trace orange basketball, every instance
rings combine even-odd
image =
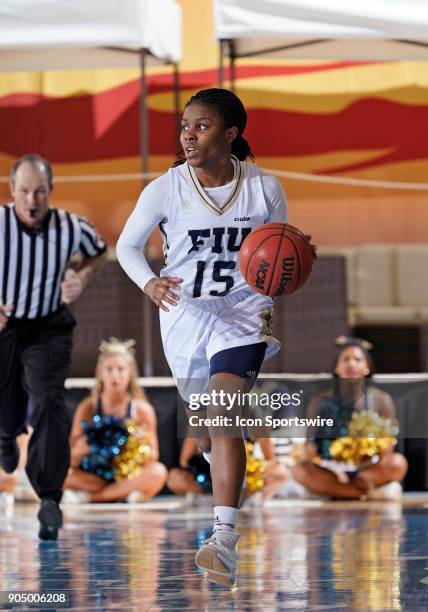
[[[315,257],[314,247],[310,244],[310,236],[308,237],[297,228],[285,223],[270,223],[255,228],[243,241],[240,251],[240,269],[247,283],[258,292],[271,297],[291,294],[303,285],[311,274],[313,268]]]

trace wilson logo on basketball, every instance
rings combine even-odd
[[[293,283],[293,277],[295,266],[295,257],[285,257],[282,262],[282,271],[281,275],[276,294],[279,295],[283,293],[287,284]]]
[[[264,286],[267,275],[270,265],[266,260],[262,260],[256,274],[256,287],[260,289],[264,289]]]
[[[310,242],[310,237],[297,228],[285,223],[276,222],[255,227],[244,239],[240,249],[239,261],[241,273],[251,288],[264,295],[275,296],[283,296],[292,294],[306,282],[312,271],[316,257],[315,248]]]

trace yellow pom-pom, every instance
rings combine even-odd
[[[113,460],[113,465],[116,469],[115,475],[115,479],[119,480],[127,478],[130,479],[135,478],[141,471],[142,466],[151,458],[151,448],[148,440],[145,436],[138,438],[135,436],[136,424],[134,420],[127,420],[126,425],[129,435],[126,443],[122,448],[120,454]]]
[[[255,457],[254,452],[254,444],[251,442],[247,442],[246,447],[246,471],[247,491],[252,494],[264,488],[264,482],[263,475],[266,470],[267,464],[266,460]]]
[[[334,440],[330,445],[330,453],[332,458],[338,461],[342,461],[353,464],[358,464],[375,456],[380,455],[390,446],[394,446],[397,442],[396,436],[399,430],[397,419],[391,419],[384,417],[373,411],[362,411],[353,413],[351,420],[348,425],[348,431],[349,435]]]

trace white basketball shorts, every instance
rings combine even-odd
[[[209,363],[214,354],[229,348],[264,342],[268,343],[265,357],[266,361],[279,350],[282,344],[271,335],[273,304],[272,298],[245,289],[238,292],[217,298],[190,301],[182,299],[176,306],[167,305],[169,312],[160,311],[161,334],[165,354],[174,379],[209,379]]]

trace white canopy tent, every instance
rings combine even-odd
[[[177,63],[181,58],[182,45],[181,36],[181,8],[175,0],[126,0],[125,4],[115,0],[3,0],[0,4],[0,71],[21,71],[127,67],[141,66],[141,152],[143,173],[148,172],[148,128],[146,64],[167,63],[172,65],[174,72],[175,107],[178,116],[178,74]]]
[[[181,9],[175,0],[128,0],[124,3],[114,0],[3,0],[0,4],[0,64],[2,70],[53,70],[57,69],[107,67],[139,65],[138,50],[145,49],[155,59],[171,63],[181,60]]]
[[[312,58],[354,60],[428,60],[428,3],[424,0],[361,0],[354,2],[347,0],[214,0],[215,37],[220,41],[220,82],[222,82],[224,57],[228,55],[231,65],[231,80],[234,80],[233,68],[236,59],[261,55],[279,58]]]
[[[0,71],[18,71],[55,70],[89,68],[141,67],[141,99],[140,123],[142,172],[147,174],[149,153],[146,64],[159,62],[171,64],[174,72],[174,94],[176,117],[175,142],[178,138],[179,96],[178,69],[177,64],[181,57],[182,47],[181,6],[174,0],[71,0],[0,0]],[[153,363],[151,338],[152,332],[151,312],[148,303],[144,300],[143,321],[143,332],[146,345],[146,356],[143,373],[148,376],[153,373]]]

